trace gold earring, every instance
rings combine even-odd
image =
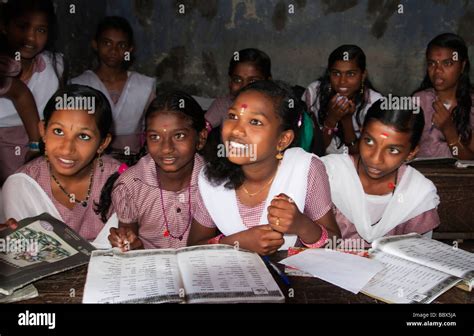
[[[283,153],[279,147],[277,147],[278,152],[275,157],[276,157],[277,160],[282,160],[283,158]]]

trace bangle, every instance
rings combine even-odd
[[[223,235],[225,234],[221,234],[217,236],[208,240],[208,244],[219,244],[221,239],[226,236]]]
[[[336,123],[335,127],[332,128],[327,126],[325,122],[322,127],[321,130],[326,130],[328,135],[330,135],[338,131],[338,127],[337,129],[338,124]]]
[[[449,147],[456,146],[454,145],[459,144],[462,148],[463,146],[463,145],[460,140],[461,137],[459,136],[456,141],[448,144]]]
[[[324,226],[320,225],[319,225],[321,229],[321,235],[319,239],[319,240],[314,243],[308,244],[310,243],[306,243],[301,239],[300,238],[301,241],[306,247],[311,248],[319,248],[325,245],[328,239],[328,232],[326,228]]]
[[[40,151],[39,146],[39,142],[29,142],[27,146],[29,150],[34,152],[38,152]]]

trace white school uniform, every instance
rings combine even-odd
[[[396,227],[423,213],[436,208],[440,202],[436,188],[432,182],[415,169],[408,166],[397,184],[394,194],[387,197],[378,197],[378,202],[382,203],[383,210],[375,204],[374,199],[366,196],[352,160],[348,154],[333,154],[321,158],[326,167],[331,189],[331,198],[336,207],[356,228],[359,235],[365,240],[370,243],[374,240],[383,236]],[[374,218],[382,217],[376,225],[372,225]]]
[[[88,70],[79,76],[71,80],[71,83],[85,85],[92,87],[102,92],[107,98],[111,106],[112,110],[114,125],[114,135],[118,137],[138,134],[143,131],[144,113],[150,98],[155,93],[155,79],[132,71],[127,72],[128,78],[124,86],[117,104],[114,103],[105,85],[93,71]]]
[[[313,155],[306,152],[300,148],[291,148],[286,150],[280,166],[273,182],[270,188],[260,220],[261,225],[268,223],[267,217],[268,213],[267,209],[274,197],[281,193],[284,193],[293,199],[300,212],[304,212],[307,189],[307,179]],[[226,189],[224,186],[225,182],[217,186],[214,185],[205,177],[204,168],[200,173],[198,185],[201,195],[208,212],[219,231],[228,236],[248,229],[244,224],[238,210],[237,201],[237,197],[234,189]],[[280,248],[280,250],[285,250],[294,245],[297,239],[297,235],[284,235],[285,242]]]

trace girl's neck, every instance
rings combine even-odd
[[[164,190],[176,192],[180,191],[190,186],[191,182],[194,165],[194,160],[191,160],[189,163],[177,171],[169,173],[170,172],[165,172],[156,165],[157,173],[157,177],[159,181],[159,186]]]
[[[57,173],[51,165],[49,165],[50,169],[50,173],[54,175],[61,185],[67,189],[73,189],[75,185],[90,179],[91,174],[95,164],[95,159],[75,174],[71,176],[67,176],[63,175]]]
[[[121,80],[127,75],[127,71],[125,69],[121,68],[113,68],[106,66],[108,65],[101,64],[95,71],[99,78],[103,81],[111,82],[115,82]]]
[[[280,160],[275,158],[271,158],[263,162],[259,162],[246,165],[242,166],[245,178],[245,184],[254,184],[256,185],[268,182],[276,173],[278,169]]]
[[[456,97],[457,85],[456,87],[443,91],[436,91],[436,95],[441,101],[445,101],[450,102],[456,101]]]

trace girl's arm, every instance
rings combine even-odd
[[[230,245],[256,252],[261,255],[268,255],[277,251],[284,242],[283,235],[277,231],[273,231],[269,225],[260,225],[229,236],[224,236],[219,239],[218,243]],[[204,245],[209,243],[209,240],[217,236],[217,229],[205,227],[194,220],[192,224],[188,240],[188,246],[195,245]]]
[[[9,91],[4,95],[8,98],[11,99],[22,121],[28,135],[30,142],[39,142],[40,136],[38,127],[39,121],[39,117],[36,104],[33,95],[29,89],[22,81],[17,78],[12,78],[12,83]]]

